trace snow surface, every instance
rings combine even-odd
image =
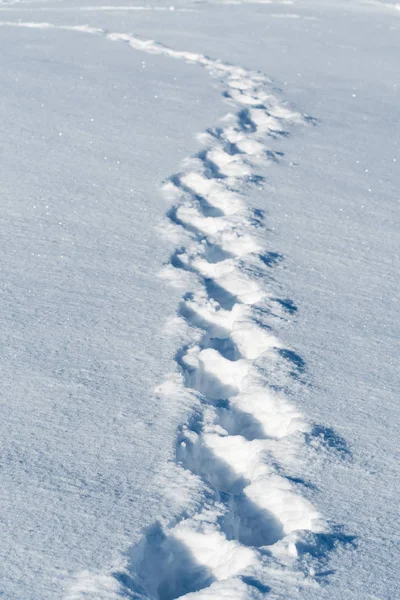
[[[399,22],[395,3],[326,1],[175,3],[83,3],[71,2],[2,5],[1,24],[2,199],[3,349],[1,546],[1,592],[6,599],[197,598],[394,598],[399,597],[397,512],[398,484],[397,388],[398,198],[398,90]]]

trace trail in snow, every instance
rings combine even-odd
[[[291,5],[295,4],[295,0],[214,0],[215,3],[234,5],[247,4],[258,4],[269,5],[274,4],[287,5]]]
[[[245,199],[254,186],[262,186],[263,172],[270,161],[280,161],[281,155],[273,150],[273,139],[288,136],[290,127],[307,123],[307,119],[271,95],[269,81],[264,75],[193,53],[173,50],[151,40],[142,40],[132,35],[108,32],[87,26],[55,26],[48,23],[4,22],[0,25],[68,30],[104,35],[108,40],[126,42],[133,49],[180,59],[206,68],[224,87],[224,95],[233,109],[218,124],[198,137],[203,149],[164,185],[164,192],[171,202],[163,232],[177,243],[177,248],[161,275],[185,291],[177,315],[170,324],[172,330],[185,332],[185,344],[177,353],[177,373],[171,374],[155,392],[166,401],[171,398],[186,398],[193,407],[191,418],[181,428],[177,439],[176,462],[171,478],[193,492],[194,499],[175,523],[155,524],[131,552],[127,570],[106,574],[81,573],[67,593],[68,600],[130,597],[169,600],[180,598],[261,598],[270,592],[276,597],[287,597],[291,590],[313,586],[323,578],[327,556],[337,543],[350,543],[353,539],[327,523],[308,497],[312,486],[307,480],[307,465],[316,453],[336,453],[339,460],[348,456],[346,445],[334,432],[311,424],[288,399],[287,390],[301,388],[305,363],[292,349],[284,347],[274,333],[276,319],[288,319],[297,309],[292,301],[275,295],[271,270],[282,258],[278,252],[264,252],[265,226],[262,211],[251,209]]]
[[[152,12],[195,12],[199,10],[195,3],[190,7],[177,5],[159,6],[150,4],[136,5],[99,5],[65,6],[61,5],[57,6],[35,6],[35,2],[28,0],[0,0],[0,10],[9,12],[13,10],[18,11],[22,10],[40,12],[52,10],[50,11],[98,12],[119,12],[123,11]],[[203,3],[235,5],[248,4],[279,5],[283,5],[290,6],[295,4],[295,0],[209,0]]]
[[[123,11],[130,12],[132,11],[137,12],[196,12],[197,8],[166,6],[138,5],[128,6],[129,5],[121,6],[97,5],[87,6],[40,6],[38,7],[28,2],[22,6],[13,0],[9,3],[0,1],[0,10],[6,12],[16,11],[20,12],[22,10],[40,12],[49,12],[49,10],[57,12],[119,12]]]

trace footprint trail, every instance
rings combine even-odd
[[[273,150],[274,140],[288,136],[292,126],[306,124],[307,119],[274,96],[270,90],[270,80],[264,75],[194,53],[174,50],[156,42],[123,33],[112,33],[86,26],[56,26],[46,23],[4,22],[0,25],[71,30],[104,36],[107,40],[127,43],[132,49],[186,61],[205,68],[220,84],[231,111],[216,125],[198,136],[202,148],[196,156],[184,161],[181,171],[170,177],[163,190],[171,203],[162,231],[177,243],[177,247],[161,275],[184,291],[173,325],[188,333],[185,345],[177,353],[177,368],[155,392],[161,397],[193,406],[191,417],[179,430],[173,478],[195,489],[194,500],[177,521],[154,525],[131,551],[128,568],[108,574],[81,573],[66,595],[69,600],[88,598],[146,598],[150,600],[209,599],[288,598],[296,588],[318,586],[316,570],[336,543],[352,541],[329,526],[310,499],[311,484],[306,484],[307,466],[315,452],[331,452],[329,431],[311,425],[288,398],[287,391],[300,386],[304,362],[293,350],[284,347],[274,332],[277,319],[288,319],[297,309],[290,300],[275,297],[271,270],[282,258],[277,252],[265,252],[266,231],[262,211],[252,209],[246,199],[254,188],[262,184],[267,163],[281,160],[281,153]],[[317,557],[315,564],[308,557]]]

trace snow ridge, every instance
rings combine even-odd
[[[82,572],[67,594],[68,600],[130,597],[155,600],[228,598],[234,600],[266,597],[289,598],[297,588],[318,586],[318,571],[336,542],[348,543],[351,539],[330,527],[310,500],[312,487],[304,477],[315,453],[333,452],[345,457],[346,446],[332,431],[311,425],[288,398],[287,391],[301,388],[305,363],[292,349],[285,348],[273,332],[277,320],[288,319],[297,309],[291,301],[276,296],[271,272],[282,256],[264,249],[266,233],[262,211],[250,207],[246,198],[256,186],[261,186],[266,165],[282,157],[269,146],[274,139],[288,136],[290,127],[307,123],[307,119],[271,95],[268,77],[194,53],[173,50],[153,41],[122,33],[111,33],[85,26],[56,26],[60,29],[100,34],[113,41],[124,41],[135,50],[164,55],[202,66],[221,83],[232,110],[216,126],[199,135],[202,148],[198,155],[185,161],[181,171],[171,177],[163,189],[171,204],[162,232],[176,242],[177,248],[161,275],[185,291],[177,315],[170,323],[171,331],[186,337],[177,355],[177,373],[171,374],[155,392],[161,397],[192,406],[191,419],[180,428],[172,477],[182,484],[183,496],[192,496],[175,523],[155,524],[131,551],[129,566],[107,575]],[[43,28],[57,27],[47,23],[0,23],[6,25]]]

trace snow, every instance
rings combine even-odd
[[[399,338],[396,304],[398,289],[398,18],[395,4],[294,1],[290,2],[169,3],[102,5],[76,2],[3,5],[0,35],[4,58],[0,67],[3,154],[2,185],[3,360],[2,479],[2,593],[6,599],[88,598],[172,600],[176,598],[396,598],[400,587],[396,570],[398,473],[396,343]]]
[[[154,480],[160,466],[173,457],[173,437],[184,406],[160,405],[152,390],[173,369],[175,348],[162,332],[166,315],[173,314],[180,297],[155,276],[172,249],[153,230],[166,208],[157,191],[158,182],[165,178],[185,151],[196,148],[191,134],[201,120],[206,127],[214,99],[209,93],[200,108],[198,101],[206,84],[200,75],[187,92],[179,90],[183,78],[190,82],[192,75],[183,64],[179,74],[152,57],[131,56],[122,45],[111,45],[104,51],[103,40],[93,37],[89,46],[82,34],[63,32],[68,43],[59,42],[58,32],[46,32],[35,38],[36,31],[2,29],[1,97],[2,129],[2,303],[1,322],[4,344],[2,365],[2,514],[1,578],[5,598],[35,597],[40,599],[57,597],[75,571],[109,565],[139,535],[143,526],[165,510]],[[147,128],[160,104],[157,95],[162,94],[163,114],[170,119],[159,134]],[[175,130],[185,102],[189,106],[177,137]]]

